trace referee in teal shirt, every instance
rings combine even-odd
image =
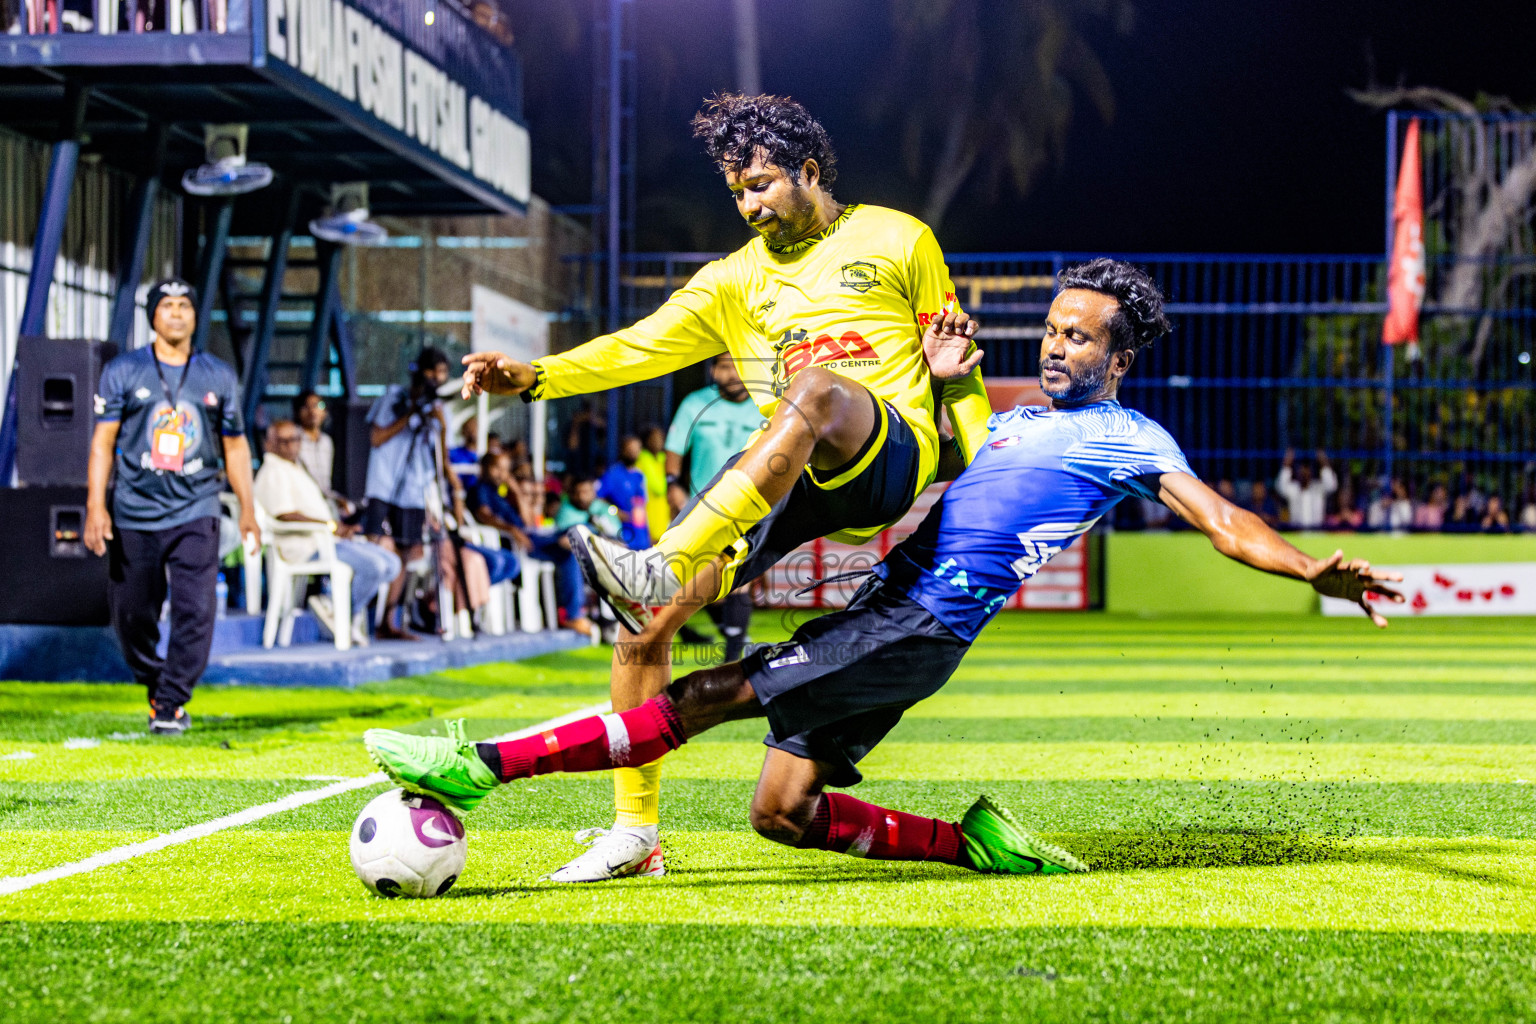
[[[665,439],[665,462],[668,485],[668,502],[674,517],[687,501],[714,478],[729,458],[745,448],[751,436],[765,425],[762,415],[746,389],[730,356],[716,356],[711,371],[714,384],[686,395],[679,407]],[[744,587],[705,609],[725,638],[725,663],[740,659],[745,648],[752,604],[749,588]]]

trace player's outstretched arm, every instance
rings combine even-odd
[[[482,352],[465,355],[462,360],[464,367],[461,397],[466,400],[482,393],[513,395],[520,394],[533,386],[537,378],[534,368],[529,364],[518,361],[498,352]]]
[[[520,362],[500,353],[475,353],[462,359],[465,369],[461,395],[466,399],[483,392],[518,396],[538,400],[593,393],[665,375],[703,359],[727,351],[726,335],[739,333],[742,313],[718,260],[700,270],[688,284],[668,298],[656,312],[629,327],[590,340],[565,352],[541,357],[531,364]]]
[[[1384,584],[1402,580],[1401,574],[1373,570],[1365,559],[1346,560],[1341,550],[1326,559],[1315,559],[1293,546],[1255,515],[1232,504],[1190,474],[1166,472],[1159,477],[1160,500],[1184,520],[1207,536],[1218,551],[1255,569],[1308,582],[1321,595],[1346,599],[1358,604],[1377,627],[1387,627],[1387,619],[1368,602],[1366,594],[1375,594],[1400,604],[1404,596]]]

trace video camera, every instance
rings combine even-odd
[[[412,396],[410,390],[404,390],[398,394],[392,406],[392,413],[397,420],[413,416],[426,417],[432,415],[436,400],[436,395],[430,391],[418,398]],[[418,425],[412,424],[413,428]]]

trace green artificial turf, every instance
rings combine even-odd
[[[1536,998],[1536,941],[1529,936],[1197,929],[1038,928],[993,930],[750,926],[483,925],[315,923],[232,925],[165,923],[134,925],[93,923],[0,926],[0,959],[40,966],[36,973],[0,973],[0,996],[16,1020],[178,1021],[517,1022],[750,1021],[754,1022],[1011,1021],[1280,1021],[1528,1020]]]
[[[375,784],[188,843],[0,898],[0,1018],[8,1020],[347,1021],[1058,1021],[1536,1020],[1536,627],[1528,620],[1399,620],[1385,633],[1358,621],[1274,616],[1181,618],[1005,614],[986,633],[948,688],[914,710],[865,763],[860,799],[953,819],[982,791],[1094,866],[1087,876],[1003,879],[934,864],[891,864],[778,847],[752,834],[747,816],[765,725],[734,722],[671,755],[662,785],[668,877],[569,889],[540,879],[578,850],[570,833],[612,816],[607,776],[546,777],[498,789],[467,821],[471,855],[457,887],[437,901],[380,901],[352,878],[345,845],[356,812],[385,786]],[[583,651],[339,691],[203,687],[192,707],[198,727],[182,741],[144,738],[142,696],[131,686],[0,684],[0,876],[25,875],[372,770],[356,737],[371,725],[441,733],[445,718],[468,717],[471,737],[495,736],[603,701],[609,652]],[[758,639],[782,638],[806,612],[758,617]],[[697,666],[681,648],[678,673]]]

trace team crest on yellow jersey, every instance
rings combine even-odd
[[[868,261],[860,260],[843,265],[840,269],[842,287],[852,289],[861,294],[865,293],[879,284],[876,265]]]

